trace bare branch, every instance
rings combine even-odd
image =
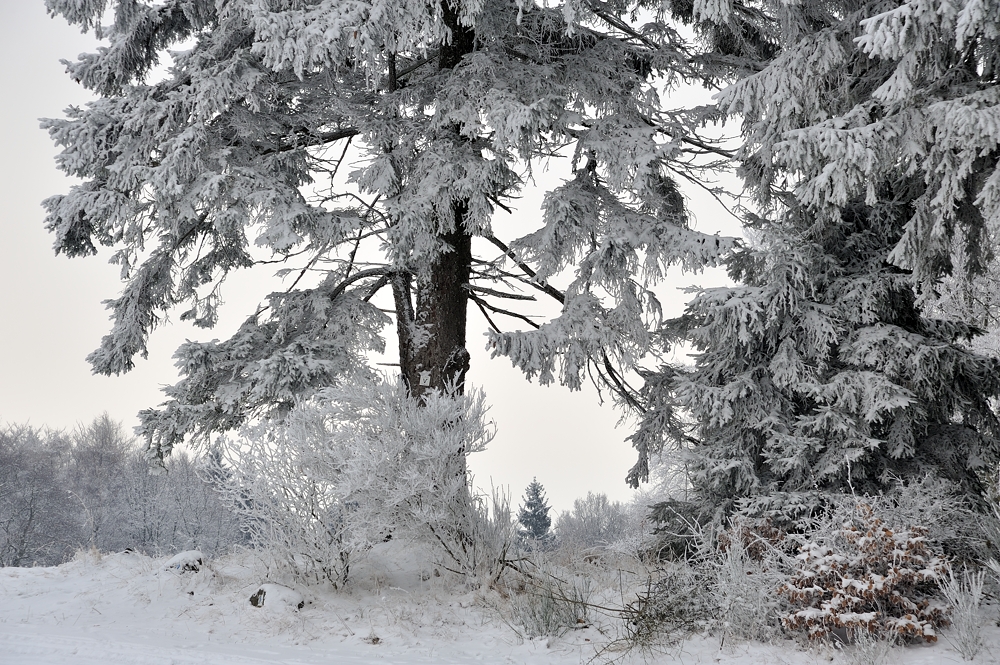
[[[483,305],[478,299],[472,298],[473,301],[477,306],[490,326],[494,331],[498,333],[503,333],[497,325],[496,325]]]
[[[496,307],[472,293],[470,293],[469,298],[482,308],[484,307],[495,313],[519,319],[527,323],[535,329],[539,329],[540,325],[533,321],[525,315]]]
[[[526,264],[518,259],[511,249],[505,244],[494,236],[483,236],[490,242],[497,247],[521,269],[526,274],[533,280],[535,280],[537,273]],[[547,294],[562,304],[565,304],[565,295],[553,287],[548,284],[542,284],[537,281],[532,281],[528,283],[535,288]]]
[[[498,291],[484,287],[469,284],[465,284],[464,287],[469,290],[474,292],[501,298],[526,301],[534,301],[538,300],[534,296],[508,293]]]
[[[635,39],[651,49],[658,50],[659,46],[644,36],[637,32],[630,26],[619,19],[598,7],[597,3],[587,2],[591,9],[596,15],[612,26]]]

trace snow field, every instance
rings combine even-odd
[[[0,665],[295,665],[393,663],[404,665],[431,663],[515,663],[527,665],[556,665],[584,663],[724,663],[732,665],[809,665],[817,662],[850,665],[859,661],[853,650],[783,639],[774,643],[722,642],[715,636],[694,637],[681,645],[634,652],[605,648],[619,633],[614,616],[592,611],[589,624],[559,637],[523,639],[511,625],[510,598],[495,591],[472,590],[447,572],[435,577],[433,566],[415,565],[413,550],[400,543],[378,547],[356,571],[356,582],[344,591],[298,586],[293,590],[271,585],[267,595],[287,602],[264,602],[262,607],[253,607],[248,600],[266,581],[266,568],[247,553],[206,561],[196,573],[167,568],[168,557],[152,558],[137,554],[81,555],[63,566],[43,568],[0,568]],[[917,644],[892,650],[884,664],[932,665],[963,662],[949,643],[948,630],[936,645]],[[593,604],[610,606],[631,594],[626,585],[630,572],[595,566]],[[985,664],[1000,662],[1000,632],[990,620],[986,628],[987,647],[975,662]],[[306,604],[299,611],[288,599],[299,593]]]

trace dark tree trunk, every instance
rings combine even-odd
[[[446,230],[437,237],[443,247],[429,266],[415,266],[412,273],[398,273],[391,278],[397,314],[401,374],[410,395],[419,400],[434,391],[450,394],[462,394],[470,357],[466,347],[466,333],[468,290],[472,260],[470,235],[466,227],[467,203],[460,201],[439,212],[439,227]],[[450,524],[431,525],[431,531],[463,572],[475,574],[475,545],[472,536],[474,513],[467,481],[466,444],[462,443],[457,449],[448,453],[440,488],[452,487],[457,480],[459,489],[445,505],[451,513]],[[452,33],[450,41],[441,45],[438,61],[441,70],[454,68],[474,47],[474,32],[459,25],[457,7],[450,6],[450,0],[441,0],[444,21]],[[454,140],[461,141],[456,127]],[[441,423],[445,428],[455,424]]]
[[[446,247],[424,274],[417,275],[415,281],[415,303],[408,326],[409,330],[401,331],[401,369],[411,395],[418,398],[432,389],[462,394],[466,372],[469,368],[469,354],[466,348],[466,327],[468,294],[466,288],[470,278],[471,262],[471,238],[462,226],[463,210],[455,209],[456,230],[439,237]]]
[[[412,397],[420,398],[430,391],[463,393],[466,374],[469,368],[469,354],[466,347],[466,330],[468,295],[467,288],[471,270],[471,237],[465,228],[466,204],[453,204],[451,210],[440,213],[453,215],[453,230],[438,236],[444,247],[431,265],[414,274],[397,274],[392,283],[397,315],[401,374]],[[452,7],[448,0],[442,0],[443,18],[451,33],[451,40],[441,45],[438,60],[439,69],[454,68],[464,55],[474,50],[474,32],[458,23],[458,7]]]

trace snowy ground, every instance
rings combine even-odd
[[[277,601],[274,592],[261,608],[248,602],[263,580],[262,573],[246,556],[208,562],[198,573],[165,569],[168,558],[153,559],[133,553],[98,556],[84,555],[58,568],[0,568],[0,665],[239,665],[278,664],[295,665],[393,663],[404,665],[428,663],[512,663],[556,665],[574,663],[723,663],[735,665],[796,665],[857,662],[854,654],[824,645],[805,646],[789,639],[770,645],[742,643],[720,645],[719,637],[699,638],[649,654],[601,650],[615,630],[611,616],[558,638],[523,640],[501,617],[502,598],[494,594],[465,590],[458,584],[420,570],[408,572],[393,564],[391,555],[368,565],[364,581],[341,593],[300,589],[307,604],[300,610]],[[896,649],[885,662],[924,665],[962,662],[945,637],[937,644]],[[988,649],[975,662],[1000,663],[1000,632],[990,620],[987,630]]]

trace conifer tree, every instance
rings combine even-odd
[[[684,41],[662,20],[641,27],[634,16],[658,3],[569,0],[555,7],[521,0],[368,0],[183,0],[90,2],[45,0],[50,12],[105,38],[108,45],[67,65],[70,75],[100,98],[44,125],[61,149],[58,165],[83,183],[45,202],[57,252],[79,257],[108,246],[125,282],[122,295],[108,302],[114,324],[89,361],[98,374],[126,373],[146,350],[148,336],[172,310],[203,328],[214,326],[228,274],[267,261],[298,277],[284,292],[273,293],[229,340],[186,343],[176,352],[182,380],[166,390],[168,401],[139,415],[152,457],[161,458],[186,437],[203,439],[261,416],[279,416],[317,390],[371,372],[365,354],[384,348],[383,330],[394,323],[401,377],[416,400],[429,391],[461,391],[468,368],[466,307],[473,302],[492,327],[491,346],[531,377],[577,388],[588,371],[626,396],[623,372],[654,347],[659,306],[652,289],[670,265],[701,268],[732,248],[732,241],[691,231],[676,181],[700,177],[694,158],[718,150],[696,134],[702,115],[663,110],[660,90],[697,74]],[[573,175],[547,193],[539,230],[513,242],[504,232],[504,217],[536,167],[566,154]],[[540,324],[508,305],[537,296],[558,301],[561,313]],[[568,288],[559,292],[547,280],[574,267]],[[174,63],[160,81],[151,72],[169,53]],[[384,290],[392,304],[378,306]]]
[[[932,306],[942,278],[969,283],[992,262],[991,244],[1000,216],[998,45],[998,3],[914,0],[900,3],[758,3],[754,15],[735,3],[695,3],[690,17],[712,35],[741,13],[770,31],[774,56],[755,63],[748,57],[719,97],[719,112],[742,120],[741,172],[758,210],[749,220],[753,245],[731,256],[727,265],[740,286],[699,291],[682,318],[668,323],[662,331],[671,341],[692,340],[699,352],[693,372],[669,368],[647,374],[645,419],[632,439],[642,454],[670,440],[683,451],[694,489],[712,506],[790,517],[815,505],[822,491],[880,491],[895,479],[935,473],[959,483],[972,497],[983,496],[983,477],[1000,459],[1000,427],[992,403],[1000,392],[997,360],[970,352],[967,342],[979,329]],[[645,472],[642,458],[631,479]]]
[[[523,537],[534,541],[543,541],[550,536],[551,519],[548,514],[551,509],[547,502],[543,486],[538,482],[536,477],[526,488],[523,502],[518,513],[518,521],[523,528],[521,532]]]

